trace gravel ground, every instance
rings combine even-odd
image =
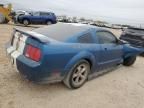
[[[0,25],[0,108],[144,108],[144,67],[143,69],[144,63],[144,58],[140,57],[139,56],[136,62],[133,66],[129,67],[120,66],[119,68],[109,73],[97,78],[87,82],[83,87],[76,90],[72,90],[68,89],[62,84],[61,83],[48,85],[36,85],[27,81],[20,77],[19,73],[16,72],[10,65],[6,56],[5,55],[4,45],[9,39],[12,31],[13,25]],[[119,35],[120,31],[113,30],[113,32],[117,35]],[[34,27],[30,27],[27,29],[31,29]]]

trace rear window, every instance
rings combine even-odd
[[[48,26],[41,28],[40,28],[33,30],[33,31],[38,33],[49,37],[56,40],[61,41],[65,41],[69,39],[71,37],[77,35],[77,34],[82,32],[88,30],[88,28],[81,26],[74,26],[70,24],[65,24],[59,23],[57,24],[56,24]]]
[[[50,13],[42,12],[39,14],[42,16],[46,16],[50,15]]]

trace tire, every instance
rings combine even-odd
[[[30,24],[30,21],[28,19],[24,19],[23,22],[24,25],[26,26]]]
[[[52,21],[46,21],[47,26],[48,25],[52,25]]]
[[[123,65],[126,66],[130,66],[134,64],[136,60],[136,56],[131,56],[125,59],[124,60]]]
[[[90,73],[90,63],[89,65],[88,61],[84,60],[80,60],[77,64],[75,64],[71,70],[66,76],[63,81],[64,83],[68,88],[75,89],[79,88],[83,85],[84,85],[88,78],[88,74]]]

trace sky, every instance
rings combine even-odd
[[[9,2],[14,3],[14,8],[31,10],[40,11],[52,11],[56,13],[58,15],[64,14],[72,16],[84,17],[88,18],[92,18],[95,20],[103,20],[107,21],[111,23],[118,23],[136,25],[144,25],[144,0],[6,0]]]

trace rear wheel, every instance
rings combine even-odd
[[[24,25],[26,26],[30,24],[29,20],[28,19],[24,19],[23,22]]]
[[[53,23],[51,21],[47,21],[46,23],[47,25],[51,25]]]
[[[134,64],[136,60],[136,56],[129,56],[131,57],[126,57],[128,58],[124,59],[123,65],[126,66],[130,66]]]
[[[65,81],[63,81],[66,86],[73,89],[76,89],[80,87],[87,81],[88,75],[90,71],[90,67],[89,63],[85,60],[83,60],[79,61],[72,69],[71,72],[69,72],[65,79],[63,80]]]

